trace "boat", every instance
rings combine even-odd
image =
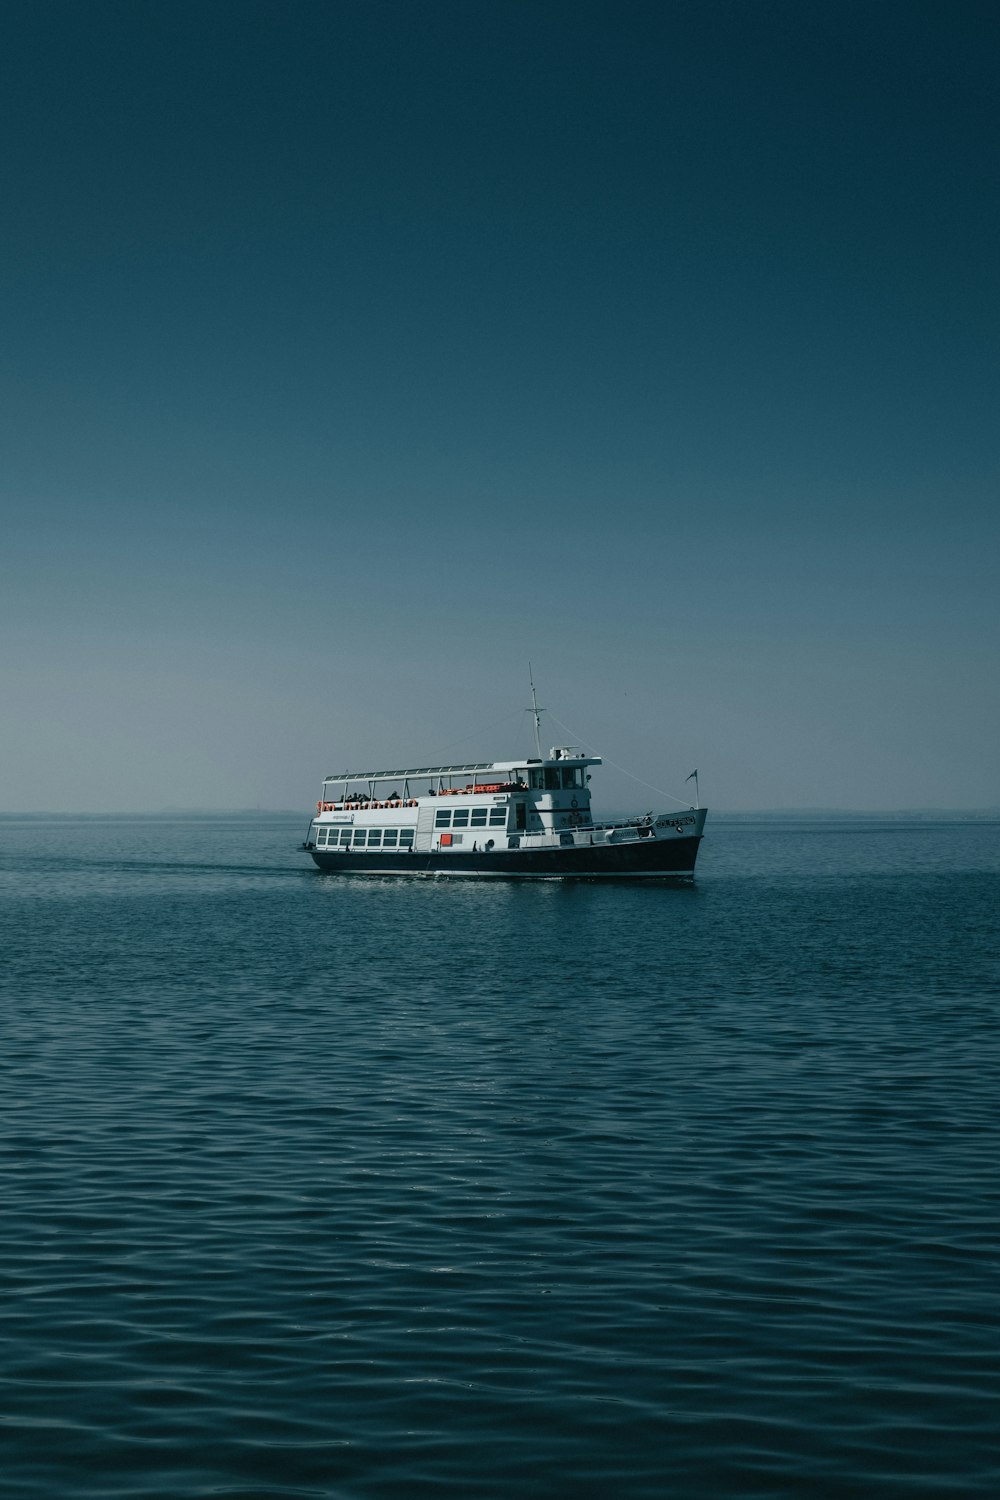
[[[353,875],[416,875],[489,879],[692,879],[707,812],[697,805],[697,776],[694,772],[696,805],[619,820],[595,821],[591,808],[590,768],[600,766],[603,759],[572,746],[553,746],[544,758],[540,752],[539,713],[532,685],[536,749],[535,757],[445,765],[342,771],[326,777],[303,847],[323,872]]]

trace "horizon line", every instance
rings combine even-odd
[[[766,818],[799,817],[856,818],[947,816],[951,817],[1000,819],[1000,805],[955,807],[929,805],[903,807],[866,809],[825,806],[798,806],[749,809],[736,807],[708,807],[715,817]],[[0,819],[95,818],[180,818],[312,816],[306,809],[279,807],[168,807],[153,809],[50,809],[0,810]]]

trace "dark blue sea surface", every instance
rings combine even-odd
[[[0,1490],[21,1500],[361,1497],[693,1497],[990,1497],[1000,1494],[1000,1046],[997,952],[1000,828],[994,825],[709,825],[694,887],[370,881],[320,875],[296,850],[307,820],[0,822],[0,1147]]]

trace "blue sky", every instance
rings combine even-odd
[[[988,3],[471,3],[11,1],[0,78],[2,129],[0,575],[3,809],[137,810],[167,806],[309,806],[322,773],[348,764],[516,754],[528,747],[527,659],[544,702],[573,733],[647,782],[677,794],[697,764],[706,801],[727,808],[980,806],[1000,803],[997,676],[999,125],[994,77],[1000,14]],[[646,803],[649,795],[611,767],[594,784],[606,804]]]

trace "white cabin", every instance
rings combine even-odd
[[[548,757],[388,770],[347,771],[326,777],[310,832],[311,843],[319,850],[466,853],[495,849],[537,848],[576,844],[582,832],[604,839],[608,825],[595,826],[592,818],[588,768],[602,764],[601,757],[588,756],[572,746],[551,747]]]

